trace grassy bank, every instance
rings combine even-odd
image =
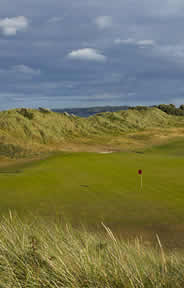
[[[46,221],[42,218],[31,217],[23,222],[16,216],[14,216],[10,213],[9,217],[1,218],[0,227],[0,287],[13,288],[11,287],[20,288],[26,287],[37,288],[62,288],[85,288],[120,288],[124,287],[129,288],[154,288],[158,287],[163,288],[175,288],[184,287],[184,257],[183,253],[165,253],[158,237],[157,238],[157,246],[153,248],[145,246],[141,241],[137,239],[133,242],[129,243],[119,239],[113,235],[109,228],[102,224],[104,233],[94,233],[87,231],[84,227],[79,230],[74,229],[68,224],[55,220],[54,222]]]
[[[147,110],[137,111],[132,110],[115,112],[100,113],[87,118],[82,118],[67,114],[61,114],[49,111],[45,112],[32,109],[17,109],[0,112],[0,156],[4,156],[14,158],[39,156],[40,153],[47,151],[69,150],[74,151],[98,151],[104,147],[110,149],[120,150],[135,147],[141,147],[147,144],[153,144],[161,141],[161,136],[169,137],[173,137],[173,129],[184,129],[184,117],[169,115],[162,111],[156,108],[151,108]],[[183,135],[183,131],[178,131],[178,133]],[[148,131],[145,133],[141,132]]]

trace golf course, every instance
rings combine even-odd
[[[41,215],[45,217],[60,217],[76,226],[83,224],[91,229],[101,229],[101,221],[116,233],[127,239],[138,236],[142,237],[147,241],[154,242],[157,233],[165,246],[171,248],[184,248],[184,215],[183,211],[184,203],[184,179],[183,175],[184,169],[184,138],[179,138],[168,143],[140,151],[126,152],[97,152],[59,152],[51,155],[44,159],[40,160],[19,162],[16,160],[5,166],[1,165],[0,174],[1,191],[0,196],[0,213],[4,215],[13,210],[22,216],[28,214]],[[141,190],[141,176],[137,174],[140,168],[143,172],[142,177],[143,185]]]
[[[21,108],[0,112],[0,287],[13,288],[37,287],[42,288],[145,288],[184,288],[183,276],[184,266],[183,254],[184,246],[184,116],[171,115],[159,109],[145,107],[126,111],[99,113],[87,118],[83,118],[65,113],[60,114],[44,109],[37,110]]]

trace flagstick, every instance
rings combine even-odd
[[[138,174],[139,174],[141,178],[140,183],[140,192],[142,192],[143,184],[143,177],[142,176],[143,172],[140,168],[140,170],[138,170]]]
[[[142,193],[143,182],[142,179],[143,181],[142,177],[142,173],[141,175],[141,191]]]

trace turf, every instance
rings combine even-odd
[[[176,247],[184,247],[184,243],[182,239],[184,234],[184,215],[183,211],[184,203],[184,196],[183,192],[184,182],[184,155],[183,151],[184,139],[173,142],[144,151],[144,153],[138,153],[134,152],[124,153],[101,154],[97,153],[59,153],[46,159],[30,163],[11,165],[0,169],[0,181],[1,185],[0,202],[0,213],[4,214],[9,210],[16,210],[21,216],[28,212],[49,217],[57,216],[65,217],[76,225],[82,223],[91,227],[96,228],[102,221],[115,231],[127,237],[129,236],[141,234],[150,240],[157,232],[160,236],[165,245]],[[143,171],[143,191],[140,190],[140,177],[137,170],[141,168]]]

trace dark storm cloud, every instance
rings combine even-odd
[[[183,96],[184,88],[183,80],[184,70],[184,43],[183,39],[184,9],[184,2],[180,0],[128,0],[124,1],[100,0],[33,0],[29,1],[23,0],[2,0],[0,6],[0,99],[1,109],[23,106],[33,106],[63,107],[97,105],[142,104],[167,103],[172,102],[178,104],[184,102]]]

